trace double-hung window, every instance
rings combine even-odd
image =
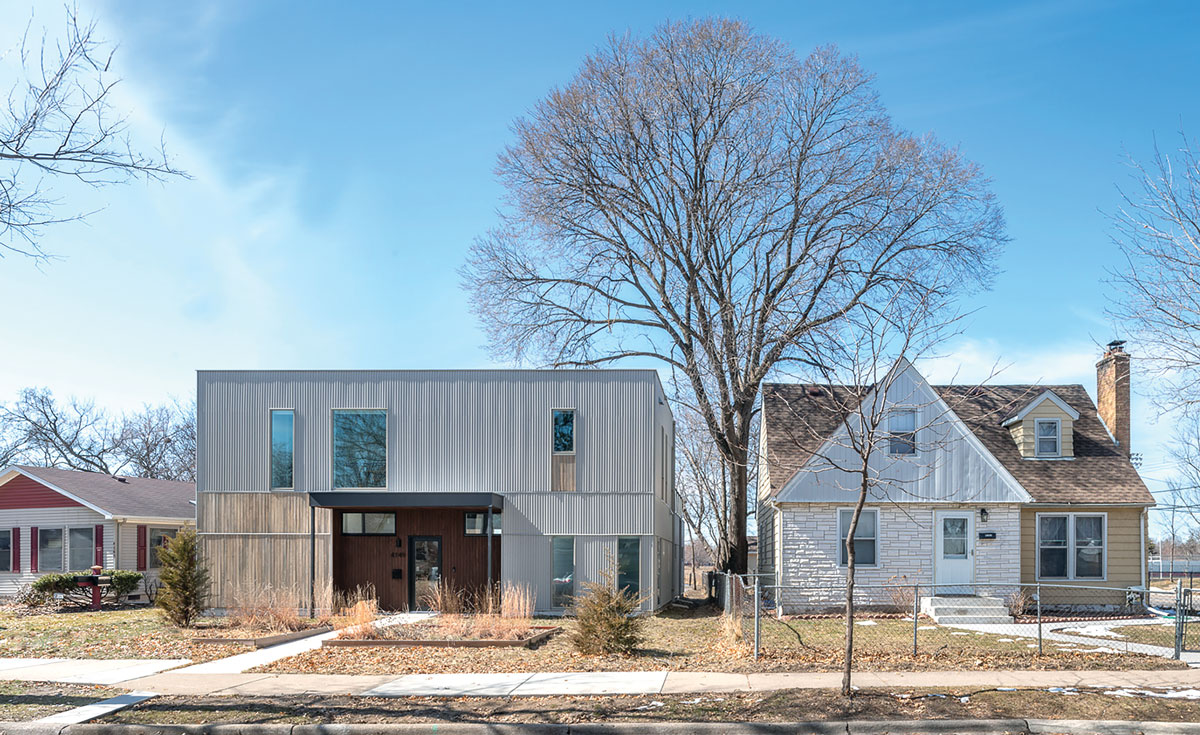
[[[177,533],[177,529],[171,528],[149,528],[149,555],[148,562],[150,568],[160,568],[162,564],[159,554],[161,550],[167,546],[175,537]]]
[[[854,549],[856,566],[877,566],[878,514],[878,509],[863,508],[854,535]],[[848,554],[846,543],[853,514],[853,509],[838,509],[839,565],[848,566]]]
[[[270,490],[289,490],[294,488],[294,412],[289,409],[270,410]]]
[[[1037,520],[1038,542],[1038,579],[1105,579],[1106,529],[1106,514],[1050,514],[1038,514]]]
[[[888,453],[892,455],[916,455],[916,411],[912,409],[892,409],[888,415]]]
[[[0,572],[9,572],[14,571],[12,548],[12,530],[0,530]]]
[[[38,532],[38,568],[40,572],[63,572],[63,529],[55,529],[41,528]]]
[[[1056,457],[1061,456],[1061,423],[1059,419],[1035,419],[1036,456],[1043,457]]]
[[[90,526],[79,528],[70,528],[68,534],[68,570],[73,571],[87,571],[94,563],[95,558],[94,541],[94,528]]]

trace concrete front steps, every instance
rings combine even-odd
[[[921,597],[920,610],[939,624],[1012,624],[1014,620],[1003,601],[999,598],[961,595],[941,595],[943,596]]]

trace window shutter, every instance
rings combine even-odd
[[[148,529],[146,525],[137,525],[137,571],[145,571],[147,568],[147,553]]]
[[[33,574],[38,572],[38,527],[30,527],[30,570]]]
[[[94,564],[103,567],[104,563],[104,528],[103,524],[96,524],[94,531],[94,542],[95,546],[94,559]]]
[[[12,530],[12,571],[19,574],[21,570],[20,537],[20,528],[15,526]]]

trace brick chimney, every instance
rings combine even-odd
[[[1102,358],[1097,364],[1097,404],[1099,416],[1117,441],[1120,451],[1126,456],[1130,456],[1130,356],[1124,349],[1125,341],[1115,340],[1109,343]]]

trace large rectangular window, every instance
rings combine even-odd
[[[365,409],[333,410],[333,483],[335,488],[385,488],[387,479],[386,441],[387,437],[387,415],[385,410]]]
[[[1043,456],[1056,457],[1061,455],[1061,423],[1059,419],[1035,419],[1036,451],[1037,456]]]
[[[162,564],[160,557],[160,551],[168,545],[175,537],[177,533],[177,529],[169,528],[150,528],[148,532],[149,546],[148,563],[150,568],[160,568]]]
[[[14,571],[13,567],[12,542],[12,530],[0,530],[0,572],[9,572]]]
[[[396,535],[395,513],[378,513],[342,512],[342,535]]]
[[[90,527],[69,529],[68,543],[69,571],[86,571],[93,565],[95,557],[94,548],[94,530]]]
[[[1105,578],[1105,530],[1106,516],[1102,514],[1040,514],[1037,519],[1038,549],[1038,575],[1040,579],[1101,579]]]
[[[912,409],[892,409],[888,415],[888,452],[892,455],[916,455],[916,411]]]
[[[575,453],[575,411],[571,409],[553,409],[552,414],[552,447],[554,454]]]
[[[876,566],[877,560],[878,512],[874,509],[864,508],[861,513],[854,537],[854,546],[856,566]],[[848,552],[846,546],[846,541],[853,516],[853,509],[838,509],[839,563],[844,566],[848,565]]]
[[[290,410],[270,410],[270,481],[272,490],[289,490],[294,488],[294,412]]]
[[[640,538],[618,538],[617,561],[618,566],[617,575],[617,581],[618,589],[625,590],[635,596],[640,595]]]
[[[465,535],[471,536],[487,534],[487,512],[479,512],[469,511],[464,514],[465,528]],[[492,519],[493,535],[501,535],[502,523],[502,514],[497,513],[493,513]]]
[[[564,536],[562,537],[552,537],[552,598],[551,603],[553,607],[560,608],[572,607],[574,595],[574,566],[575,560],[574,537]]]
[[[44,528],[38,530],[38,566],[40,572],[63,571],[63,529],[48,529]]]

